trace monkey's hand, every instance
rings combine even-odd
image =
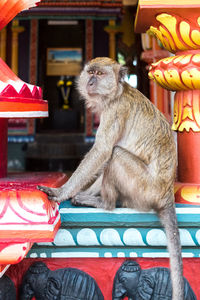
[[[59,203],[64,201],[68,199],[70,197],[67,197],[66,192],[65,194],[63,190],[61,186],[61,188],[52,188],[44,186],[42,186],[38,185],[37,188],[38,189],[43,192],[47,194],[49,200],[51,200],[55,202],[58,202]]]

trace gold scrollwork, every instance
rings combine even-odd
[[[156,36],[161,42],[166,49],[171,52],[174,53],[178,51],[199,49],[200,43],[200,18],[197,18],[196,22],[191,21],[186,19],[182,19],[182,18],[176,15],[172,15],[164,13],[157,15],[156,20],[161,24],[157,27],[151,26],[148,32]]]
[[[200,89],[200,54],[187,54],[183,55],[165,58],[151,65],[149,72],[149,77],[166,89],[176,91],[183,90],[187,90]]]
[[[200,132],[200,91],[198,90],[192,90],[194,91],[188,90],[190,91],[181,91],[177,92],[175,96],[174,107],[174,121],[172,127],[173,130],[176,130],[181,132],[185,130],[186,130],[188,133],[190,129],[194,131],[195,132]]]

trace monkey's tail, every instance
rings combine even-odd
[[[184,287],[183,272],[183,268],[181,252],[181,246],[179,233],[176,214],[175,207],[173,203],[171,205],[161,210],[158,214],[163,225],[164,226],[167,238],[169,255],[170,255],[170,265],[171,275],[172,289],[173,293],[172,300],[184,300]]]

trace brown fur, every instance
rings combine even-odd
[[[118,199],[123,207],[134,208],[143,211],[156,210],[166,230],[170,255],[173,291],[173,300],[183,300],[183,285],[182,270],[181,249],[174,204],[173,188],[176,165],[176,153],[175,144],[169,124],[159,110],[140,92],[124,82],[125,69],[116,62],[108,58],[96,58],[86,65],[79,78],[78,85],[80,93],[86,100],[86,105],[100,115],[100,124],[96,136],[95,144],[83,160],[68,182],[58,189],[53,189],[45,187],[38,187],[43,191],[47,193],[50,199],[60,202],[72,197],[72,203],[110,209],[115,208]],[[96,177],[96,181],[86,190],[83,189]]]

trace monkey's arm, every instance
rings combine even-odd
[[[78,167],[67,182],[63,186],[59,188],[51,188],[43,186],[38,186],[38,190],[39,189],[47,194],[49,199],[57,202],[61,202],[73,197],[92,180],[97,173],[103,168],[104,164],[108,161],[112,154],[113,148],[121,136],[122,130],[124,127],[123,121],[124,122],[123,118],[119,118],[113,109],[111,112],[102,113],[99,127],[97,131],[95,143],[92,148],[87,154]]]

